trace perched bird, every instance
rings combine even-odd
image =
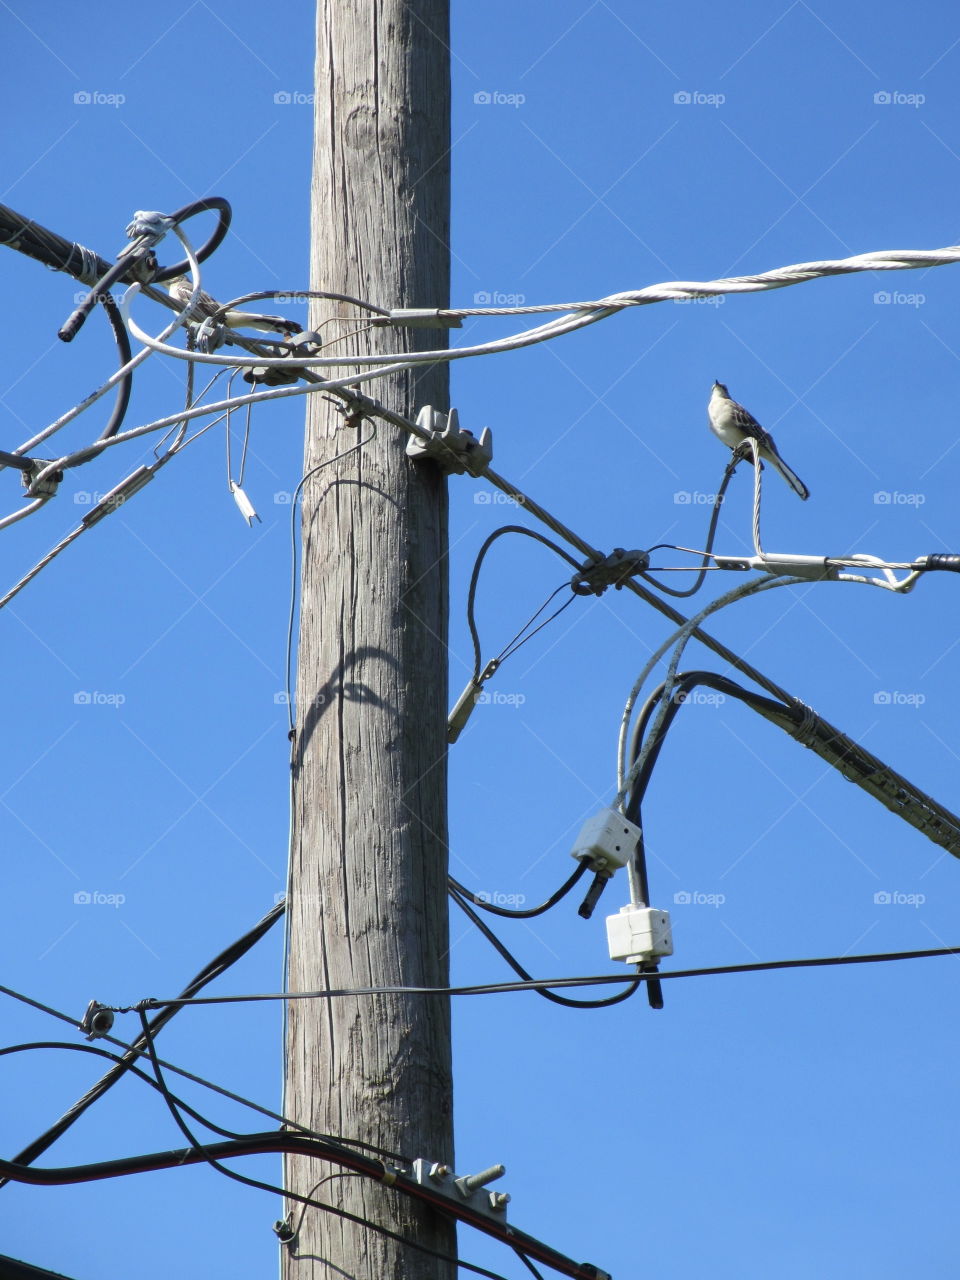
[[[216,323],[226,325],[231,328],[251,328],[269,332],[288,334],[300,331],[301,327],[299,323],[280,317],[239,310],[230,310],[217,316]],[[193,322],[198,323],[217,314],[220,304],[201,290],[189,318]],[[183,308],[189,300],[194,288],[184,276],[178,276],[165,283],[171,298]]]
[[[716,436],[731,449],[736,449],[748,436],[758,443],[760,457],[773,466],[802,500],[809,498],[809,490],[781,457],[771,436],[743,406],[731,398],[725,385],[715,381],[708,407],[708,416],[711,429]],[[747,452],[746,457],[752,461],[752,452]]]

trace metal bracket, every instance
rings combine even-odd
[[[471,1176],[457,1177],[449,1166],[418,1157],[413,1163],[413,1175],[418,1184],[429,1187],[458,1204],[467,1204],[475,1211],[499,1223],[506,1222],[506,1206],[510,1199],[509,1194],[484,1190],[489,1183],[503,1176],[506,1167],[498,1164]]]
[[[630,577],[649,568],[649,553],[639,549],[628,551],[617,547],[612,553],[599,560],[587,561],[571,580],[571,586],[574,593],[581,595],[594,594],[600,596],[608,586],[613,585],[619,590]]]
[[[460,427],[457,410],[452,407],[447,415],[427,404],[417,415],[417,426],[424,432],[429,433],[429,440],[411,433],[406,446],[406,455],[414,460],[429,458],[434,461],[447,473],[462,474],[466,472],[476,477],[481,477],[493,458],[492,434],[489,428],[483,428],[478,439],[469,431]]]

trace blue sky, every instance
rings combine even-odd
[[[453,3],[453,300],[574,301],[673,279],[704,279],[880,249],[935,248],[957,242],[959,20],[952,7],[843,4]],[[637,999],[598,1013],[558,1009],[530,994],[460,1000],[454,1010],[458,1166],[506,1165],[514,1224],[623,1278],[653,1270],[677,1277],[952,1276],[956,1112],[953,959],[892,965],[701,979],[668,984],[662,1013]],[[303,405],[293,400],[255,412],[246,487],[264,521],[248,530],[227,493],[222,428],[215,428],[124,509],[81,539],[0,615],[7,678],[0,815],[5,887],[1,981],[78,1016],[92,997],[111,1004],[171,993],[267,910],[283,887],[288,817],[283,669],[290,565],[288,496],[300,477]],[[767,470],[763,538],[770,550],[892,557],[956,549],[957,267],[819,281],[765,295],[640,308],[539,348],[455,364],[452,393],[464,426],[494,430],[494,465],[597,546],[700,545],[727,455],[705,426],[710,385],[718,378],[762,420],[813,494],[803,505]],[[110,257],[134,209],[172,209],[208,193],[233,202],[233,231],[203,276],[218,296],[307,284],[313,6],[270,11],[241,0],[222,13],[201,1],[149,12],[121,5],[0,5],[6,59],[2,202]],[[670,732],[645,804],[653,901],[673,913],[677,967],[958,944],[955,862],[768,724],[731,701],[686,707]],[[573,607],[505,665],[451,755],[451,870],[474,889],[539,901],[566,877],[579,824],[613,797],[619,713],[631,684],[668,625],[634,597],[613,591]],[[849,584],[791,586],[730,607],[709,623],[713,633],[949,807],[957,808],[956,583],[940,575],[905,597]],[[0,1190],[0,1250],[84,1280],[97,1280],[133,1257],[139,1274],[272,1275],[276,1201],[198,1168],[69,1188]],[[106,326],[92,321],[69,349],[54,336],[73,306],[75,283],[5,251],[1,447],[12,448],[81,397],[113,368]],[[280,1022],[276,1005],[186,1009],[161,1036],[164,1056],[270,1106],[279,1102]],[[0,1150],[10,1156],[48,1125],[100,1072],[79,1055],[39,1053],[4,1059]],[[143,1084],[125,1080],[42,1159],[65,1164],[181,1145],[167,1112]],[[568,573],[546,550],[506,538],[491,552],[477,598],[481,637],[495,652]],[[498,931],[538,976],[610,972],[602,917],[628,900],[618,878],[589,924],[571,906]],[[55,503],[4,533],[4,591],[74,524],[89,502],[153,453],[131,444],[70,475]],[[464,597],[474,555],[490,530],[519,516],[475,480],[452,481],[451,690],[470,675]],[[142,370],[129,426],[177,409],[184,372],[154,356]],[[279,931],[219,982],[221,992],[277,990],[282,980]],[[478,934],[452,920],[454,980],[501,980],[508,971]],[[750,547],[749,483],[739,472],[720,523],[717,550],[739,555]],[[61,1037],[57,1023],[6,1001],[4,1043]],[[463,1230],[461,1254],[512,1277],[527,1274],[503,1250]],[[185,1088],[183,1094],[229,1126],[259,1128],[250,1114]],[[470,343],[514,331],[525,322],[471,320],[454,338]],[[63,437],[78,446],[101,420],[94,409]],[[5,471],[2,512],[19,506],[18,480]],[[684,667],[724,668],[691,645]],[[733,584],[708,578],[697,605]],[[161,327],[155,309],[140,303],[140,322]],[[243,1168],[275,1178],[275,1161]]]

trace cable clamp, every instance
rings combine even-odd
[[[642,549],[627,551],[622,548],[616,548],[612,553],[598,560],[588,560],[573,577],[571,581],[571,587],[575,594],[582,595],[594,594],[600,596],[611,584],[620,590],[628,579],[649,568],[649,554]]]
[[[125,233],[129,240],[134,240],[142,237],[151,241],[151,247],[160,241],[173,226],[175,220],[170,216],[158,211],[142,211],[135,211],[131,222],[125,227]]]
[[[91,1000],[78,1027],[88,1041],[107,1036],[114,1025],[114,1013],[108,1008],[95,1000]]]
[[[302,377],[304,370],[300,368],[284,368],[279,364],[249,367],[243,374],[243,380],[251,384],[262,384],[268,386],[286,385],[295,383]],[[298,358],[313,355],[320,351],[323,341],[319,333],[309,330],[303,330],[276,344],[278,357],[289,356]]]
[[[481,477],[492,460],[493,454],[492,433],[489,428],[483,428],[478,439],[469,431],[460,427],[457,409],[453,408],[446,414],[427,404],[419,412],[416,421],[421,434],[411,434],[406,445],[406,455],[414,460],[432,459],[447,473],[460,474],[467,472],[475,477]]]
[[[504,1175],[506,1166],[496,1165],[469,1176],[457,1177],[448,1165],[418,1158],[413,1163],[413,1176],[417,1183],[438,1192],[445,1198],[459,1205],[467,1204],[470,1208],[486,1217],[501,1223],[506,1222],[506,1207],[511,1198],[508,1193],[486,1191],[488,1184]]]
[[[55,496],[62,481],[64,474],[63,470],[56,470],[38,481],[37,477],[51,465],[54,459],[24,459],[29,465],[21,468],[21,483],[30,498],[42,496],[49,497]]]

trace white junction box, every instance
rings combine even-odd
[[[622,813],[611,807],[602,810],[585,822],[571,851],[571,856],[579,860],[588,859],[595,871],[603,871],[610,874],[626,864],[632,856],[641,834],[639,827],[625,819]]]
[[[673,954],[670,917],[668,912],[647,907],[643,908],[629,905],[621,908],[620,913],[606,917],[606,924],[609,953],[612,960],[634,964]]]

